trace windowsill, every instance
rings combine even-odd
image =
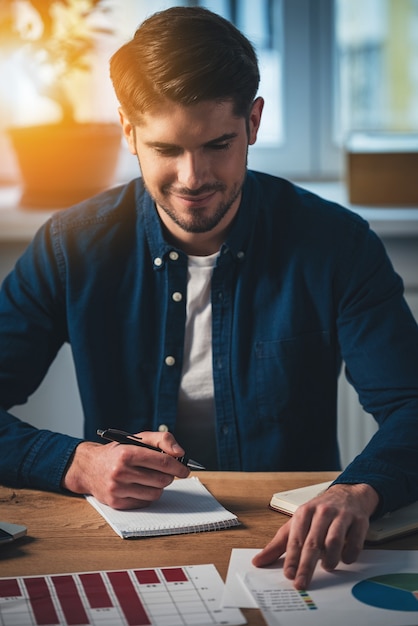
[[[296,184],[316,194],[350,209],[368,221],[371,227],[378,235],[382,236],[397,237],[414,237],[418,236],[418,207],[374,207],[349,204],[348,196],[345,184],[341,181],[329,182],[297,182]]]
[[[338,203],[349,208],[360,215],[369,222],[371,226],[380,236],[393,237],[413,237],[418,236],[418,207],[398,208],[368,207],[349,204],[344,184],[340,182],[298,182],[297,184],[325,198]],[[30,241],[43,223],[57,210],[42,210],[26,209],[19,206],[20,191],[18,187],[0,187],[0,242],[20,242]]]
[[[20,190],[19,186],[0,186],[0,242],[29,242],[33,237],[36,232],[51,215],[54,211],[26,209],[19,206]]]

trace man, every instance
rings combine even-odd
[[[189,470],[176,459],[185,451],[212,470],[339,470],[336,424],[336,388],[342,360],[366,410],[373,413],[381,427],[371,442],[325,493],[300,509],[253,562],[262,566],[286,552],[285,573],[299,589],[307,587],[318,559],[326,569],[357,559],[371,517],[418,499],[418,328],[402,296],[402,286],[379,241],[362,219],[281,179],[246,170],[248,146],[256,142],[264,100],[257,96],[259,73],[253,47],[232,24],[202,8],[174,8],[151,16],[111,59],[111,75],[120,106],[121,125],[131,152],[138,158],[142,177],[56,215],[42,228],[3,285],[0,302],[1,481],[7,484],[93,495],[116,509],[150,504],[175,477],[187,477]],[[13,418],[8,409],[25,401],[41,381],[59,348],[66,340],[71,343],[85,418],[85,440],[36,429]],[[141,434],[145,443],[161,448],[166,454],[134,446],[97,442],[96,429],[114,427]]]

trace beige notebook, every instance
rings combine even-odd
[[[240,524],[237,517],[221,505],[200,481],[196,476],[190,478],[174,480],[172,484],[165,488],[160,499],[146,508],[130,510],[117,510],[101,503],[95,498],[91,496],[86,496],[87,501],[100,513],[118,535],[123,538],[129,538],[164,535],[169,535],[226,529]]]
[[[270,502],[270,507],[285,514],[291,515],[295,512],[299,505],[303,504],[326,490],[332,483],[332,480],[326,482],[320,483],[290,490],[274,493]]]
[[[371,522],[369,528],[366,538],[366,541],[370,543],[379,543],[386,540],[406,535],[418,531],[418,501],[409,505],[387,514]],[[291,515],[295,512],[299,505],[304,503],[323,492],[333,483],[331,481],[326,482],[276,493],[272,497],[270,503],[271,508],[280,512]]]

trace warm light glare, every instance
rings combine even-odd
[[[46,31],[41,17],[28,0],[17,0],[13,5],[13,22],[7,44],[0,47],[0,127],[56,122],[63,120],[87,121],[93,119],[100,121],[113,121],[117,119],[117,105],[108,76],[108,59],[119,44],[112,32],[111,17],[97,10],[91,11],[92,0],[69,0],[65,3],[53,2],[50,7],[51,27],[48,37],[44,37]]]

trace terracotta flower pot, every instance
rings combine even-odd
[[[47,209],[68,207],[113,185],[121,142],[121,129],[118,124],[106,123],[81,123],[66,126],[55,124],[10,128],[9,132],[16,155],[21,175],[22,193],[20,204],[25,208]]]

